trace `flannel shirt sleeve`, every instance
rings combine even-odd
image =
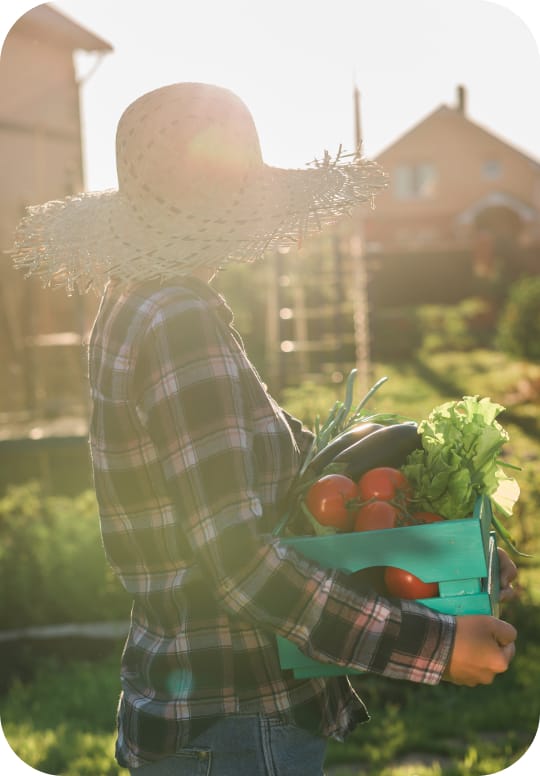
[[[313,432],[306,428],[300,420],[291,415],[286,411],[282,409],[282,413],[286,420],[292,432],[303,458],[307,455],[312,445],[314,438]]]
[[[374,595],[361,594],[350,588],[346,574],[322,568],[276,540],[260,535],[262,511],[253,463],[252,433],[245,409],[238,368],[224,333],[204,304],[197,300],[188,305],[172,301],[157,313],[143,339],[141,364],[144,377],[137,409],[153,441],[183,535],[213,588],[216,599],[230,615],[243,618],[255,626],[292,640],[303,652],[320,661],[424,683],[438,683],[449,659],[455,624],[454,618],[437,613],[413,602],[392,602]]]

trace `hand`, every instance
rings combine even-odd
[[[517,567],[503,548],[498,548],[499,570],[499,599],[501,602],[510,600],[519,594],[514,590],[512,583],[515,579],[517,575]]]
[[[491,684],[497,674],[506,671],[515,653],[516,630],[511,624],[487,615],[466,615],[456,617],[457,626],[454,645],[450,660],[443,678],[455,684],[473,687],[482,684]]]

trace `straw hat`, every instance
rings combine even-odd
[[[128,281],[177,276],[204,267],[218,268],[230,261],[254,261],[270,249],[297,243],[304,237],[333,222],[361,202],[371,202],[375,193],[386,186],[386,177],[378,165],[352,154],[331,159],[328,153],[304,169],[280,169],[264,164],[254,120],[243,102],[228,89],[200,83],[179,83],[156,89],[135,100],[120,117],[116,138],[118,190],[89,192],[28,208],[16,231],[12,256],[16,267],[40,278],[46,286],[65,286],[69,292],[102,291],[109,278]]]

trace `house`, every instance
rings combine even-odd
[[[84,190],[79,107],[79,87],[75,71],[74,51],[81,50],[102,56],[113,50],[109,44],[44,3],[29,11],[18,20],[7,35],[0,60],[0,236],[0,355],[2,362],[2,375],[0,383],[0,411],[13,417],[13,413],[54,414],[56,405],[65,407],[67,399],[80,403],[83,390],[81,383],[81,333],[85,315],[83,298],[71,298],[42,289],[37,281],[24,279],[22,273],[13,271],[9,257],[3,253],[11,247],[14,229],[27,205],[63,197]],[[50,372],[44,377],[43,368],[54,370],[54,375]]]
[[[458,86],[455,106],[441,105],[377,156],[377,160],[389,174],[390,186],[377,197],[376,208],[365,219],[366,248],[376,267],[387,266],[383,273],[412,278],[424,278],[424,302],[432,299],[437,276],[440,289],[455,266],[458,277],[451,283],[457,295],[471,290],[457,287],[469,272],[469,279],[494,277],[504,263],[511,276],[540,272],[540,162],[528,156],[469,118],[467,111],[467,95],[464,86]],[[410,301],[420,301],[417,293]]]
[[[278,385],[297,378],[297,374],[340,376],[353,365],[368,370],[371,354],[383,358],[401,357],[415,349],[420,338],[413,308],[419,305],[452,305],[472,297],[481,300],[480,326],[488,333],[510,283],[519,275],[540,273],[540,164],[468,117],[466,88],[458,86],[455,106],[440,105],[375,158],[389,175],[389,187],[377,195],[374,209],[359,208],[350,220],[345,219],[328,234],[313,237],[298,256],[292,253],[285,261],[286,287],[275,282],[273,308],[286,314],[266,347],[269,354],[279,342],[288,349],[275,368]],[[359,133],[358,99],[355,93],[357,140]]]

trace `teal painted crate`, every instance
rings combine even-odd
[[[439,582],[439,597],[419,600],[424,604],[440,612],[457,615],[472,614],[498,614],[498,561],[496,540],[491,523],[492,513],[489,498],[478,498],[472,517],[429,524],[357,533],[346,533],[320,537],[294,537],[281,540],[306,556],[329,568],[338,568],[350,573],[371,567],[394,566],[408,570],[426,582]],[[306,657],[291,641],[277,637],[281,668],[293,670],[296,678],[350,674],[355,673],[336,666],[324,664]]]

